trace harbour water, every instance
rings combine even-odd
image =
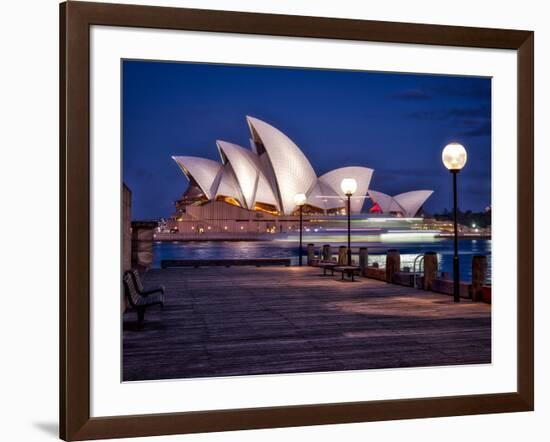
[[[283,240],[259,241],[163,241],[153,242],[153,267],[160,268],[160,262],[164,259],[188,259],[259,258],[291,258],[293,265],[298,263],[298,244],[295,238],[287,238]],[[401,267],[409,266],[412,270],[415,257],[430,250],[438,254],[439,271],[452,274],[453,239],[435,238],[409,238],[369,241],[370,238],[356,238],[352,244],[353,249],[364,246],[369,248],[369,264],[376,262],[383,268],[385,261],[385,254],[388,249],[398,249],[401,254]],[[487,281],[491,282],[491,239],[468,239],[459,239],[459,256],[461,280],[471,281],[471,262],[474,255],[486,255],[488,259],[488,270]],[[340,236],[334,237],[315,235],[305,235],[303,242],[305,255],[305,248],[308,243],[314,243],[316,248],[320,248],[324,244],[332,244],[335,253],[339,245],[345,245],[345,238]]]

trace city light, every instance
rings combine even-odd
[[[460,143],[450,143],[443,149],[442,156],[442,160],[445,166],[452,174],[453,190],[453,198],[454,244],[453,267],[453,292],[454,302],[460,302],[459,286],[460,284],[458,246],[458,217],[457,212],[458,203],[457,176],[460,171],[465,165],[467,161],[467,156],[466,149]]]
[[[458,171],[462,169],[465,165],[467,161],[467,153],[465,147],[458,143],[451,143],[444,147],[442,154],[442,160],[445,166],[449,170],[454,171]]]
[[[306,202],[307,198],[305,194],[301,193],[295,194],[294,201],[296,205],[297,206],[303,206]]]
[[[357,189],[357,182],[355,179],[351,178],[346,178],[342,180],[341,185],[341,189],[344,194],[348,196],[350,196],[354,194]]]

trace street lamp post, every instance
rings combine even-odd
[[[454,227],[454,244],[453,267],[453,290],[454,302],[460,302],[459,281],[460,281],[459,268],[458,245],[457,205],[457,176],[460,171],[465,165],[467,161],[467,153],[464,147],[458,143],[451,143],[444,147],[442,154],[442,160],[446,168],[452,173],[453,179],[453,205]]]
[[[305,194],[301,193],[296,194],[294,199],[295,203],[299,208],[299,219],[300,223],[299,232],[299,266],[302,266],[303,259],[302,255],[303,249],[302,241],[303,221],[303,206],[305,203],[307,198]]]
[[[348,265],[351,266],[352,264],[351,241],[351,197],[357,188],[357,183],[355,179],[351,178],[344,178],[341,183],[341,188],[342,192],[346,195],[347,199],[347,220],[348,240],[347,257]]]

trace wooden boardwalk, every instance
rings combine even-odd
[[[452,297],[362,278],[353,283],[340,281],[338,277],[319,277],[321,270],[308,267],[239,267],[226,268],[212,267],[151,270],[143,277],[146,285],[166,285],[166,304],[165,309],[154,308],[147,312],[144,328],[138,331],[135,326],[136,314],[132,310],[124,314],[123,347],[123,381],[282,373],[330,371],[382,368],[491,363],[491,305],[466,301],[456,304],[452,302]]]

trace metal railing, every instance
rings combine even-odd
[[[417,260],[418,262],[418,273],[425,271],[424,270],[424,265],[423,267],[424,261],[424,254],[420,254],[415,257],[415,258],[413,262],[413,287],[418,289],[417,284],[417,274],[416,270]]]

